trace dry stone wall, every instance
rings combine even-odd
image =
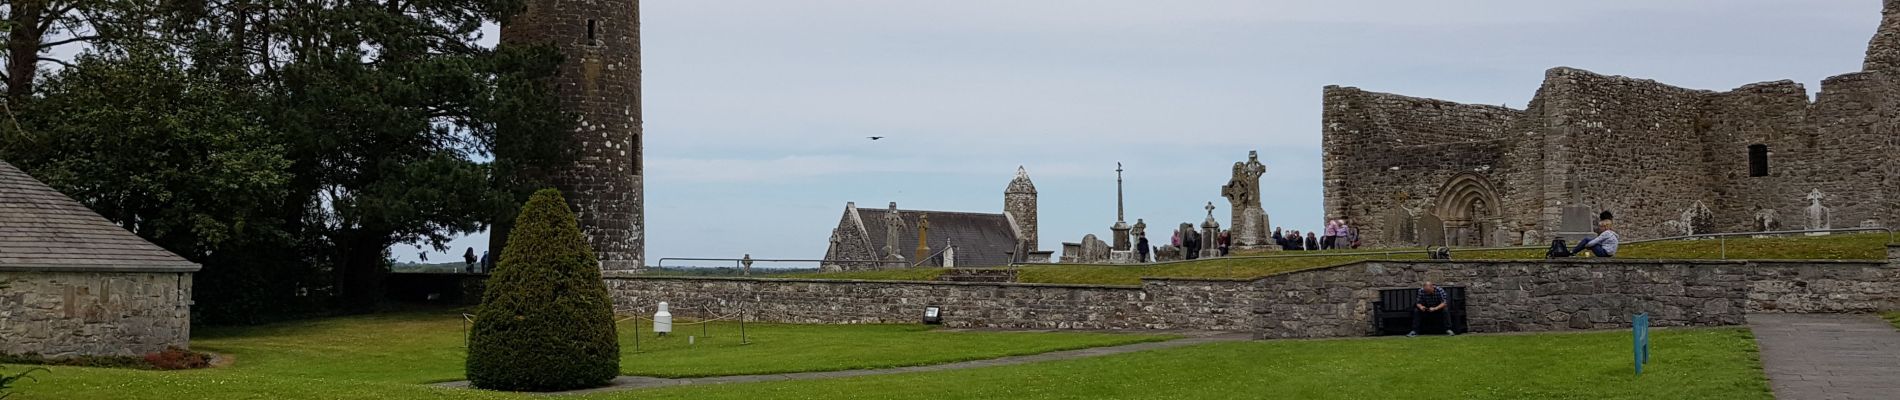
[[[669,302],[676,317],[701,318],[734,315],[745,309],[751,321],[830,324],[919,322],[926,306],[941,306],[946,326],[1021,329],[1168,329],[1254,332],[1260,338],[1311,338],[1364,336],[1371,332],[1370,311],[1380,289],[1411,288],[1428,279],[1446,285],[1467,287],[1469,324],[1477,332],[1543,331],[1627,328],[1631,315],[1648,312],[1656,326],[1715,326],[1744,324],[1746,312],[1834,313],[1900,310],[1900,247],[1889,248],[1890,261],[1694,261],[1597,259],[1513,261],[1466,261],[1452,260],[1370,261],[1249,280],[1144,279],[1140,286],[1051,285],[1045,284],[664,277],[612,274],[606,280],[617,307],[625,312],[648,315],[659,301]]]
[[[162,351],[171,346],[189,347],[192,279],[189,273],[79,272],[0,272],[0,310],[0,354],[32,354],[53,358],[80,356],[136,356]]]
[[[1136,286],[1112,286],[950,282],[904,282],[740,278],[688,278],[617,275],[606,279],[617,309],[649,315],[657,302],[666,301],[676,317],[699,318],[732,315],[745,309],[752,321],[832,324],[920,322],[926,306],[940,306],[946,327],[1030,329],[1181,329],[1239,331],[1251,329],[1253,285],[1245,281],[1155,280]]]
[[[1900,308],[1900,268],[1885,262],[1784,261],[1691,261],[1594,259],[1537,261],[1375,261],[1270,277],[1261,281],[1264,297],[1256,300],[1259,326],[1256,335],[1263,338],[1300,338],[1362,336],[1373,331],[1368,316],[1380,289],[1417,287],[1425,279],[1444,285],[1467,287],[1467,314],[1471,331],[1478,332],[1549,331],[1576,329],[1627,329],[1630,316],[1647,312],[1655,326],[1715,326],[1744,324],[1746,312],[1832,313],[1837,312],[1870,312]]]

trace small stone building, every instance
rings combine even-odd
[[[1004,212],[999,214],[943,211],[899,210],[893,201],[885,211],[862,211],[853,203],[847,203],[839,224],[833,230],[822,267],[828,270],[848,270],[919,265],[968,267],[1008,265],[1015,262],[1046,262],[1053,252],[1037,250],[1036,191],[1025,170],[1019,167],[1016,176],[1004,190]]]
[[[1869,45],[1863,70],[1827,78],[1812,100],[1802,84],[1786,80],[1749,84],[1727,91],[1687,89],[1648,80],[1600,74],[1573,68],[1553,68],[1525,109],[1466,104],[1331,86],[1324,89],[1323,152],[1326,217],[1350,219],[1367,246],[1494,246],[1544,243],[1553,237],[1587,235],[1600,210],[1612,211],[1625,238],[1656,238],[1689,234],[1892,226],[1900,215],[1900,111],[1900,0],[1886,0],[1883,21]]]
[[[0,353],[51,357],[92,356],[136,356],[165,350],[169,346],[184,348],[189,346],[192,275],[200,267],[133,234],[9,164],[0,161],[0,287]]]

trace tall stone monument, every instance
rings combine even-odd
[[[562,110],[577,115],[579,122],[570,140],[576,151],[572,164],[545,172],[545,178],[559,190],[577,213],[578,223],[604,270],[627,270],[644,268],[643,174],[639,0],[591,1],[529,0],[526,8],[501,26],[501,43],[517,45],[551,44],[565,57],[551,83]],[[513,221],[497,221],[491,232],[491,252],[500,254]],[[500,153],[495,157],[506,159],[515,155]]]
[[[1125,213],[1123,193],[1122,165],[1118,161],[1116,170],[1117,174],[1117,221],[1111,226],[1113,247],[1112,250],[1117,251],[1127,251],[1131,249],[1130,234],[1131,227],[1125,221]]]
[[[1259,179],[1267,169],[1258,160],[1257,151],[1250,151],[1248,162],[1234,162],[1231,181],[1222,187],[1222,196],[1229,200],[1231,207],[1230,228],[1234,247],[1249,249],[1276,246],[1270,243],[1268,236],[1270,227],[1268,217],[1262,206],[1259,184]]]

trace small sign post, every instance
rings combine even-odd
[[[1649,357],[1649,317],[1646,313],[1636,315],[1633,319],[1633,342],[1634,364],[1636,375],[1640,376]]]

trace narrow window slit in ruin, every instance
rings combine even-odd
[[[587,22],[587,37],[589,45],[598,45],[596,38],[596,21],[590,18]]]
[[[1769,169],[1768,160],[1769,154],[1767,146],[1763,144],[1749,145],[1749,177],[1763,177],[1769,175]]]

